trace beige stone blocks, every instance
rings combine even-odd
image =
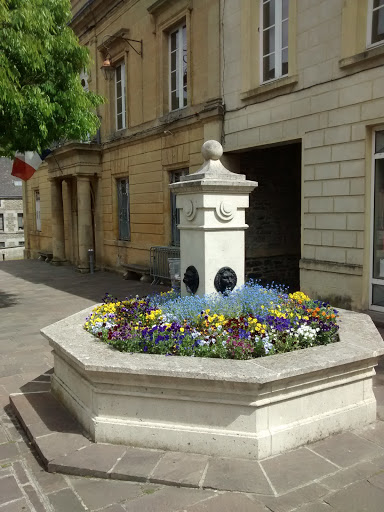
[[[314,164],[323,163],[331,161],[331,146],[322,146],[324,147],[319,147],[307,149],[304,153],[304,162],[307,164]]]
[[[364,256],[364,252],[363,249],[353,248],[355,249],[351,248],[347,250],[346,264],[359,265],[363,265]]]
[[[332,91],[317,95],[311,97],[311,113],[317,113],[327,111],[335,109],[339,106],[339,93],[336,89]]]
[[[334,199],[331,197],[315,197],[309,199],[309,211],[312,213],[325,213],[332,212],[335,210],[333,209]]]
[[[336,180],[327,180],[322,183],[322,190],[324,196],[337,196],[341,195],[345,196],[350,194],[350,180],[346,179],[338,179]]]
[[[322,194],[322,182],[318,181],[305,181],[303,185],[303,189],[304,197],[309,198],[307,197],[314,196],[321,196]]]
[[[359,160],[340,162],[340,177],[365,177],[365,160],[361,159]]]
[[[334,212],[352,213],[365,212],[365,196],[353,196],[347,197],[334,197]]]
[[[363,213],[348,213],[347,216],[347,229],[355,229],[359,231],[363,231],[365,226],[365,218]]]
[[[372,81],[367,81],[362,83],[340,89],[340,106],[344,106],[351,105],[368,101],[372,99]]]
[[[361,120],[371,120],[381,118],[384,111],[384,97],[365,103],[361,105]]]
[[[341,126],[328,128],[324,130],[325,134],[324,141],[326,145],[336,144],[349,142],[351,139],[351,125],[343,125]]]
[[[303,140],[304,144],[304,147],[307,148],[319,147],[324,145],[324,131],[322,128],[321,130],[317,130],[313,131],[310,132],[305,135]]]
[[[358,141],[356,142],[352,142],[341,144],[339,144],[332,146],[332,153],[331,157],[332,161],[343,161],[347,160],[349,161],[364,158],[366,146],[365,145],[365,141]]]
[[[315,169],[315,179],[318,180],[324,180],[331,179],[333,180],[339,177],[339,171],[340,165],[337,163],[328,163],[327,161],[327,163],[315,165],[314,167]]]
[[[346,250],[342,248],[336,247],[329,247],[319,246],[315,248],[315,259],[322,261],[329,261],[339,263],[346,263]]]
[[[350,195],[361,195],[365,194],[365,178],[354,178],[350,179]]]
[[[329,112],[329,126],[337,126],[349,124],[354,123],[361,121],[360,109],[360,105],[354,105],[350,106],[344,107]]]
[[[317,229],[325,230],[329,229],[340,230],[345,230],[347,227],[347,215],[340,213],[341,214],[333,213],[325,213],[317,215],[316,216],[315,224]]]
[[[333,237],[334,246],[341,247],[346,247],[350,248],[352,247],[356,247],[356,232],[352,231],[335,231]]]

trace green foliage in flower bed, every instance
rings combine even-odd
[[[113,347],[124,352],[138,352],[156,354],[241,359],[246,359],[295,350],[338,341],[337,311],[327,303],[313,300],[300,291],[289,295],[280,287],[265,288],[255,283],[249,283],[227,295],[191,296],[182,298],[171,292],[144,298],[131,298],[121,301],[106,296],[102,305],[96,307],[86,320],[85,329]]]

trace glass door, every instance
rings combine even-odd
[[[375,132],[373,163],[373,190],[372,188],[373,210],[372,257],[371,288],[371,294],[370,307],[371,309],[384,312],[384,130]]]

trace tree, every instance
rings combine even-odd
[[[39,151],[49,148],[52,143],[63,139],[80,140],[96,133],[99,123],[95,108],[104,100],[100,96],[83,90],[80,80],[80,73],[89,65],[89,53],[87,48],[80,45],[76,36],[68,24],[71,18],[71,9],[70,0],[0,0],[0,156],[12,156],[15,151]]]

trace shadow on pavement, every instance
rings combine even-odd
[[[138,280],[124,280],[120,274],[112,272],[102,271],[95,272],[94,274],[82,274],[76,271],[74,267],[68,265],[56,267],[44,262],[36,260],[17,260],[0,262],[0,270],[13,276],[39,285],[43,285],[97,302],[101,302],[106,293],[108,293],[115,297],[122,299],[128,296],[135,295],[142,296],[159,292],[169,289],[165,286],[152,285],[148,283],[143,283]],[[0,307],[7,307],[11,305],[2,306],[0,301]]]
[[[6,308],[11,307],[17,304],[16,295],[14,294],[4,292],[0,289],[0,309],[2,308]]]

